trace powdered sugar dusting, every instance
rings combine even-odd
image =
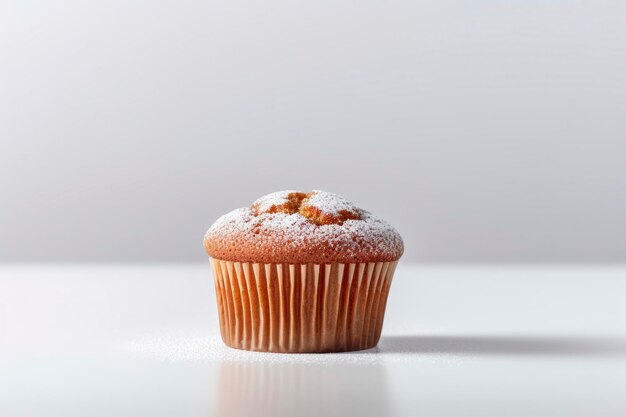
[[[312,190],[312,196],[306,199],[303,205],[316,207],[325,213],[336,215],[343,211],[346,212],[356,212],[360,211],[354,204],[342,196],[332,193],[319,190]]]
[[[205,246],[211,256],[219,259],[252,262],[294,262],[301,261],[322,263],[327,262],[364,262],[397,260],[403,253],[403,242],[397,231],[385,221],[364,210],[360,209],[343,197],[335,194],[316,190],[302,202],[302,207],[309,205],[331,215],[345,211],[358,213],[360,218],[346,220],[339,224],[315,224],[297,211],[293,213],[264,213],[274,205],[284,204],[287,200],[287,196],[296,191],[282,191],[262,197],[255,202],[256,211],[251,208],[239,208],[220,217],[205,234]]]
[[[256,200],[253,204],[260,212],[265,212],[270,210],[274,206],[279,206],[288,202],[288,196],[293,193],[297,193],[299,191],[291,190],[285,190],[271,193],[261,197]]]

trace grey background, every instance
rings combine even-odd
[[[0,261],[186,261],[206,259],[200,243],[205,230],[219,215],[271,191],[290,188],[335,190],[390,221],[405,236],[406,259],[422,261],[530,262],[595,261],[626,261],[626,2],[522,1],[249,1],[23,1],[0,1]]]

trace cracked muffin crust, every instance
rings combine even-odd
[[[348,263],[396,261],[400,258],[404,249],[402,240],[398,232],[387,223],[336,194],[315,190],[308,193],[288,190],[268,194],[256,200],[251,206],[234,210],[219,218],[209,229],[204,238],[204,247],[211,258],[228,261],[262,263]]]

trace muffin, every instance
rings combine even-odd
[[[380,338],[389,288],[397,263],[403,252],[403,242],[398,232],[387,223],[336,194],[315,190],[311,192],[282,191],[269,194],[258,199],[249,207],[236,209],[219,218],[209,229],[204,238],[204,246],[210,258],[214,276],[221,335],[225,345],[239,349],[272,352],[334,352],[360,350],[374,347]]]

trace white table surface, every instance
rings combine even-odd
[[[228,349],[219,339],[213,288],[208,265],[0,265],[0,415],[8,417],[39,416],[387,416],[626,416],[626,268],[579,266],[525,267],[505,266],[399,266],[392,286],[382,338],[378,348],[358,353],[311,355],[262,354]]]

